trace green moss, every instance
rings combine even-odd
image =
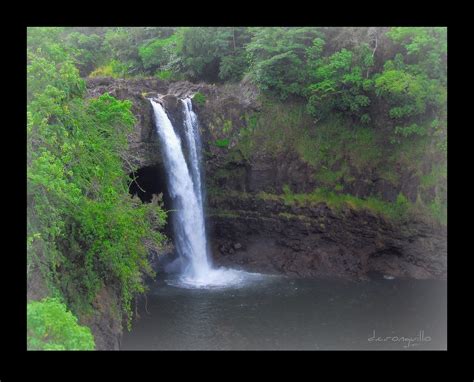
[[[391,163],[389,163],[384,166],[380,168],[379,172],[380,178],[394,185],[399,185],[400,181],[400,175],[396,170],[394,166],[391,166]]]
[[[231,177],[232,173],[231,175],[230,171],[224,168],[220,168],[216,170],[214,174],[214,177],[218,179],[223,178],[227,178]]]
[[[296,102],[289,102],[283,103],[270,98],[266,96],[261,96],[262,109],[257,113],[250,113],[245,116],[246,124],[245,128],[240,129],[238,143],[239,147],[247,158],[251,157],[254,153],[262,151],[276,155],[292,147],[295,134],[303,125],[311,125],[311,118],[306,114],[304,104]]]
[[[376,168],[383,157],[382,148],[378,143],[376,134],[373,129],[366,127],[357,127],[353,129],[351,136],[345,144],[345,148],[350,159],[351,164],[355,166],[360,171],[369,168]]]
[[[320,181],[321,182],[326,186],[334,186],[334,188],[338,181],[342,179],[345,173],[344,169],[342,169],[338,171],[332,171],[326,168],[321,168],[320,170],[316,171],[315,178],[315,179]]]
[[[229,134],[231,132],[232,128],[232,120],[225,120],[223,126],[222,130],[224,134]]]
[[[155,77],[164,80],[169,80],[173,76],[173,72],[169,70],[157,70],[155,73]]]
[[[230,163],[240,163],[244,161],[245,159],[242,153],[239,149],[233,148],[231,149],[230,149],[226,157],[227,162]]]
[[[264,200],[273,200],[277,201],[281,200],[281,197],[278,195],[265,192],[261,191],[263,192],[259,192],[257,195],[258,198]]]
[[[247,114],[245,115],[246,123],[247,127],[252,130],[256,128],[258,120],[258,118],[256,114]]]
[[[447,163],[443,163],[441,164],[437,164],[433,165],[430,172],[421,176],[420,179],[420,185],[424,188],[429,188],[441,183],[444,184],[447,179]]]
[[[195,103],[199,105],[204,105],[206,101],[206,99],[205,95],[200,92],[198,92],[194,94],[193,98],[192,98]]]
[[[400,193],[395,202],[387,202],[375,197],[361,198],[348,194],[337,193],[326,188],[317,188],[313,192],[309,193],[296,194],[292,192],[289,186],[285,185],[283,188],[284,194],[276,194],[265,192],[260,192],[255,195],[234,191],[224,191],[219,189],[211,190],[207,194],[216,200],[237,199],[247,199],[255,197],[260,200],[281,202],[287,205],[316,205],[320,203],[324,203],[336,213],[341,213],[348,208],[354,210],[366,210],[395,222],[401,222],[411,218],[418,218],[439,224],[446,225],[446,217],[447,206],[438,200],[428,205],[410,202],[404,194]],[[298,218],[303,220],[305,217],[288,213],[281,213],[278,215],[290,219]]]
[[[440,224],[446,226],[447,224],[447,202],[442,202],[439,198],[435,198],[432,202],[428,204],[429,211],[432,217]]]
[[[234,211],[228,210],[215,209],[211,209],[209,213],[210,216],[220,217],[231,218],[236,218],[240,217],[240,215]]]
[[[278,216],[279,216],[289,220],[295,219],[300,220],[307,221],[311,221],[311,218],[308,217],[304,215],[300,215],[288,213],[283,212],[278,214]]]
[[[255,153],[265,152],[276,157],[290,151],[298,153],[301,159],[314,167],[314,178],[322,186],[321,190],[310,194],[294,195],[287,185],[283,190],[284,195],[279,196],[262,192],[257,196],[265,200],[282,200],[287,203],[309,203],[325,202],[337,209],[343,206],[359,209],[366,208],[390,218],[393,217],[397,219],[416,211],[411,203],[405,203],[400,198],[398,204],[385,202],[377,197],[362,199],[349,195],[341,195],[345,185],[355,182],[359,174],[373,172],[399,189],[401,175],[408,172],[420,178],[420,192],[430,191],[430,200],[425,196],[421,197],[423,206],[417,209],[417,213],[426,215],[435,220],[442,216],[440,205],[445,205],[444,197],[446,186],[446,162],[436,156],[440,154],[427,137],[415,137],[396,145],[391,144],[384,129],[376,129],[371,126],[354,126],[352,121],[342,116],[333,115],[316,123],[307,115],[303,104],[296,102],[282,102],[265,96],[260,99],[262,106],[259,112],[245,115],[246,126],[240,129],[236,146],[244,159],[250,159]],[[435,163],[427,174],[423,174],[422,169],[427,161]],[[432,200],[433,188],[438,202]],[[224,147],[226,142],[221,142]]]
[[[311,193],[299,194],[294,194],[290,192],[289,188],[286,188],[284,194],[279,196],[260,193],[258,196],[266,200],[274,200],[275,196],[288,205],[298,204],[307,205],[323,203],[327,204],[330,208],[336,211],[341,211],[344,207],[356,210],[368,210],[374,213],[383,215],[384,217],[395,220],[399,220],[407,217],[410,211],[410,204],[404,195],[400,194],[395,203],[386,202],[375,197],[370,197],[366,199],[359,198],[349,194],[339,194],[324,188],[318,188]]]
[[[214,141],[215,146],[222,148],[228,148],[229,144],[229,139],[227,138],[223,139],[218,139]]]

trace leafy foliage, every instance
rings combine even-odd
[[[144,290],[142,275],[151,273],[144,241],[151,240],[159,245],[165,238],[158,230],[165,222],[166,215],[159,204],[143,204],[131,198],[128,192],[130,168],[125,172],[122,159],[127,146],[127,136],[135,122],[130,101],[120,101],[106,93],[95,99],[83,99],[84,84],[68,52],[39,48],[28,53],[27,162],[28,217],[28,259],[32,264],[41,268],[54,290],[60,291],[73,309],[78,310],[90,305],[100,288],[106,283],[116,285],[120,293],[122,309],[130,324],[131,314],[131,301],[134,295]]]
[[[27,345],[29,350],[94,350],[95,346],[93,336],[89,328],[78,324],[77,319],[71,312],[67,310],[67,307],[56,298],[47,298],[40,301],[32,301],[27,304],[27,334],[28,332]]]
[[[223,148],[227,148],[229,144],[229,139],[225,138],[227,139],[219,139],[215,141],[215,145],[218,147]]]
[[[320,36],[319,32],[314,28],[290,28],[276,27],[268,28],[262,27],[252,29],[252,41],[245,47],[250,61],[250,74],[252,78],[262,89],[276,92],[282,99],[286,99],[290,95],[303,95],[307,80],[308,73],[307,73],[305,60],[307,48]],[[318,43],[319,39],[315,41]]]
[[[188,77],[193,80],[202,79],[210,82],[214,82],[220,80],[235,80],[240,79],[246,66],[245,52],[243,46],[248,40],[247,28],[227,27],[189,28],[182,28],[183,41],[179,54],[181,61],[181,70]]]
[[[193,97],[193,101],[195,102],[199,105],[204,105],[206,101],[206,99],[205,95],[200,92],[196,92]]]
[[[129,69],[129,66],[117,60],[113,59],[106,64],[95,69],[88,75],[91,77],[105,77],[120,78],[127,77]]]
[[[345,113],[349,115],[358,117],[363,123],[368,123],[370,118],[367,112],[370,104],[370,100],[369,96],[372,85],[372,80],[367,77],[368,70],[373,64],[370,50],[367,45],[363,45],[354,52],[344,49],[328,57],[321,58],[313,64],[315,68],[312,73],[313,82],[308,88],[310,96],[308,100],[308,111],[318,119],[326,117],[332,112],[337,111]]]
[[[138,51],[143,64],[144,68],[148,70],[166,70],[170,68],[170,63],[174,60],[178,50],[182,43],[182,34],[176,33],[166,38],[155,39],[139,46]]]

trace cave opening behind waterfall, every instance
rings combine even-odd
[[[172,210],[172,204],[168,189],[166,174],[164,166],[160,164],[142,167],[133,173],[129,174],[130,178],[134,179],[129,186],[129,192],[132,196],[134,195],[138,196],[143,203],[151,203],[154,194],[158,195],[162,193],[163,206],[164,210],[168,211]],[[171,238],[173,230],[172,227],[172,219],[168,219],[169,223],[164,228],[165,234]]]

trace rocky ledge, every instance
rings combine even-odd
[[[149,98],[158,98],[163,101],[166,109],[172,120],[181,118],[180,109],[176,107],[178,98],[192,97],[198,92],[202,94],[206,100],[204,105],[194,102],[194,107],[198,114],[201,122],[203,139],[205,146],[207,141],[219,136],[220,120],[215,120],[223,115],[230,117],[241,124],[241,112],[258,108],[258,104],[256,100],[258,92],[254,86],[247,82],[233,85],[220,86],[202,83],[193,83],[186,81],[171,82],[153,78],[133,79],[116,79],[106,77],[102,78],[90,78],[86,79],[87,97],[95,97],[108,93],[118,99],[132,101],[132,111],[137,121],[132,132],[129,136],[129,149],[124,158],[126,168],[152,166],[163,162],[160,152],[159,143],[153,123],[153,113]]]
[[[336,211],[331,210],[324,202],[313,205],[289,205],[277,200],[262,200],[257,195],[243,194],[243,197],[210,197],[208,218],[213,246],[213,255],[217,264],[227,266],[237,266],[250,271],[284,274],[302,277],[339,277],[353,279],[366,279],[376,275],[387,275],[400,278],[431,279],[445,279],[447,274],[447,233],[445,228],[432,226],[418,221],[399,223],[390,222],[383,217],[372,213],[367,210],[356,210],[346,207]]]

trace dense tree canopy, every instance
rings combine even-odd
[[[439,131],[446,118],[447,54],[447,29],[442,27],[345,28],[311,27],[118,27],[95,28],[36,28],[29,33],[28,43],[32,51],[39,48],[52,57],[56,57],[67,54],[71,61],[79,70],[81,75],[122,77],[154,75],[162,79],[184,79],[210,82],[239,81],[246,75],[265,92],[282,98],[297,97],[307,101],[307,111],[318,121],[334,113],[343,114],[362,124],[369,125],[374,118],[372,104],[387,103],[387,125],[391,126],[393,143],[408,136],[430,134]]]
[[[308,112],[320,121],[335,112],[349,116],[364,124],[369,124],[373,117],[370,104],[381,101],[388,105],[387,117],[395,137],[430,133],[432,123],[438,126],[445,117],[447,74],[447,29],[443,27],[343,28],[309,27],[112,27],[94,28],[35,28],[29,33],[28,42],[31,51],[40,48],[53,58],[66,54],[83,75],[121,77],[143,75],[154,75],[163,79],[185,79],[210,82],[239,81],[247,74],[262,90],[282,98],[299,97],[307,101]]]

